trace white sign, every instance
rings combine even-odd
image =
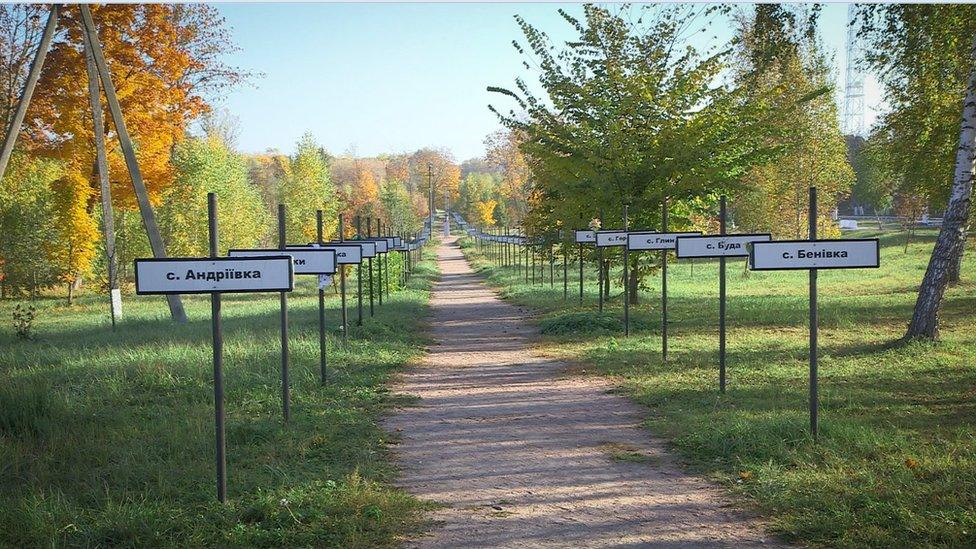
[[[362,250],[362,258],[371,258],[377,256],[377,247],[375,243],[370,241],[360,240],[355,240],[353,241],[346,241],[346,242],[360,246]]]
[[[677,239],[676,252],[677,258],[737,257],[749,257],[748,245],[755,242],[767,242],[771,240],[771,234],[746,234],[716,235],[681,237]]]
[[[321,275],[334,274],[336,270],[336,254],[334,250],[322,248],[292,248],[285,251],[274,249],[232,249],[228,251],[228,257],[262,257],[286,254],[293,258],[294,271],[295,275]]]
[[[630,233],[627,242],[627,246],[629,250],[673,250],[676,246],[676,242],[679,237],[696,236],[700,235],[700,232],[660,233],[652,232],[637,232]]]
[[[877,268],[880,264],[879,239],[845,239],[847,240],[788,241],[758,242],[753,245],[750,256],[750,268],[756,270],[830,269],[857,268]]]
[[[375,245],[376,254],[384,254],[388,252],[388,241],[384,238],[369,238],[365,240]]]
[[[242,293],[249,292],[293,291],[293,272],[292,258],[286,254],[249,259],[241,258],[151,258],[135,260],[136,293],[141,295],[162,294],[184,294],[226,292]]]
[[[592,243],[596,241],[595,232],[590,230],[574,230],[575,240],[576,243]]]
[[[326,242],[320,248],[316,242],[307,246],[286,246],[286,253],[290,253],[289,250],[315,248],[335,251],[337,265],[354,265],[362,262],[362,248],[355,244],[331,242]]]
[[[623,231],[597,231],[595,234],[595,242],[597,247],[608,247],[625,246],[627,242],[627,232]]]

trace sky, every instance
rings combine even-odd
[[[449,149],[458,161],[483,156],[485,136],[501,127],[489,104],[507,111],[512,101],[486,91],[488,85],[511,87],[517,76],[529,77],[511,43],[522,37],[513,17],[517,14],[558,41],[572,38],[572,29],[556,12],[561,7],[572,13],[581,13],[580,4],[534,3],[368,3],[362,4],[250,3],[246,4],[217,4],[240,51],[227,57],[227,63],[263,75],[248,85],[234,90],[215,104],[240,118],[239,148],[245,152],[261,152],[271,148],[290,153],[302,133],[309,132],[331,153],[362,156],[413,151],[425,147]],[[838,81],[838,105],[843,108],[847,4],[826,4],[819,23],[824,44],[833,55]],[[869,77],[865,86],[866,122],[870,125],[881,102],[877,83]],[[731,37],[731,26],[719,26],[714,30],[720,41]]]

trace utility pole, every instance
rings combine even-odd
[[[432,233],[434,229],[434,200],[432,176],[432,163],[428,162],[427,166],[428,168],[429,197],[429,211],[430,229]]]

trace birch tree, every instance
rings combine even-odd
[[[882,5],[862,6],[859,12],[860,36],[868,42],[866,62],[878,74],[891,110],[884,121],[891,129],[896,139],[892,140],[893,158],[915,160],[913,169],[924,168],[934,186],[948,189],[943,223],[921,284],[910,324],[904,339],[939,339],[939,311],[948,285],[958,273],[966,239],[970,215],[976,141],[976,5]],[[948,163],[938,158],[953,157],[951,172]]]

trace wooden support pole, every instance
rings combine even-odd
[[[0,156],[0,180],[4,176],[5,172],[35,88],[40,76],[43,65],[59,20],[60,5],[54,4],[51,9],[38,49],[33,60],[23,89],[13,116],[8,126]]]
[[[93,125],[93,135],[96,153],[96,172],[99,182],[103,232],[105,241],[104,245],[108,269],[108,278],[110,298],[110,311],[113,330],[115,330],[117,322],[122,317],[122,301],[118,278],[118,264],[115,246],[116,242],[114,224],[114,213],[112,205],[111,190],[104,135],[104,114],[100,97],[100,84],[91,44],[89,43],[87,34],[83,33],[90,107],[92,111]]]
[[[143,181],[132,142],[126,127],[113,82],[99,43],[91,13],[87,5],[81,3],[82,26],[93,55],[120,144],[125,160],[154,257],[159,258],[166,258],[165,246],[158,228],[146,188]],[[187,318],[179,295],[169,294],[167,298],[172,318],[179,322],[186,322]]]

